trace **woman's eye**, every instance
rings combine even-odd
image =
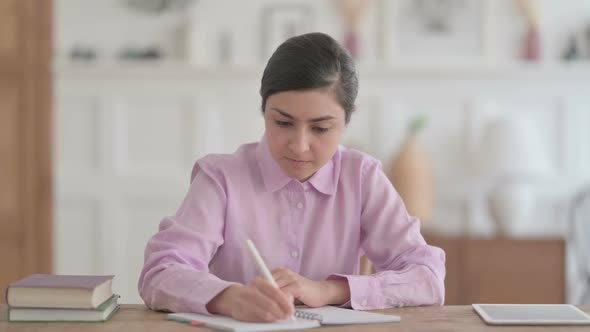
[[[324,133],[329,131],[329,128],[319,127],[314,127],[313,130],[319,133]]]
[[[275,122],[278,126],[283,127],[287,127],[291,125],[291,123],[287,121],[285,121],[275,120]]]

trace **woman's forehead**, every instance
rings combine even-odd
[[[344,110],[338,101],[336,96],[333,92],[324,90],[295,90],[277,93],[270,96],[267,101],[267,109],[272,110],[281,114],[286,113],[292,117],[299,120],[306,120],[319,117],[327,116],[331,116],[335,118],[344,118]]]

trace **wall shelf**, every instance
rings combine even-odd
[[[546,79],[569,80],[590,80],[590,61],[586,62],[568,63],[519,63],[489,64],[459,63],[446,65],[432,64],[428,65],[414,63],[365,66],[361,65],[358,68],[361,79],[395,79],[411,77],[430,77],[455,79],[459,78],[474,79]],[[82,63],[73,63],[55,62],[53,69],[54,73],[57,77],[72,78],[101,78],[112,77],[172,79],[259,79],[264,69],[264,65],[232,67],[228,66],[210,67],[196,67],[180,61],[146,61],[144,62]]]

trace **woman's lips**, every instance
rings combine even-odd
[[[292,165],[300,167],[308,163],[309,163],[309,161],[294,159],[286,157],[286,158]]]

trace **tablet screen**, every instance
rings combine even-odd
[[[532,325],[539,324],[590,324],[590,316],[574,306],[565,304],[473,304],[473,307],[476,311],[487,323],[494,324],[528,324]]]

